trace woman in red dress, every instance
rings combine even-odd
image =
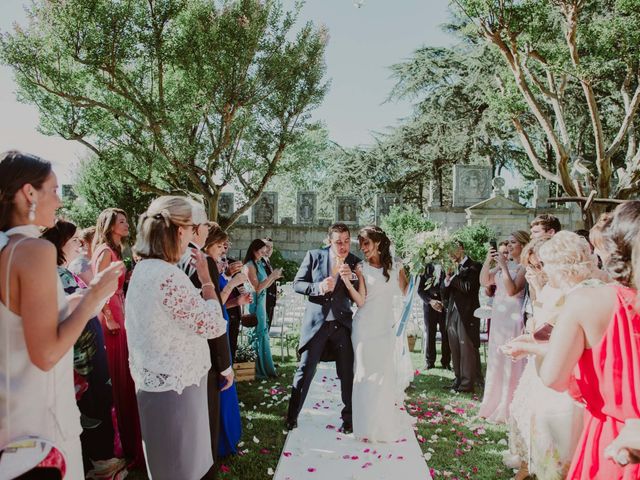
[[[103,329],[109,370],[112,381],[113,396],[118,428],[124,456],[131,461],[131,467],[145,467],[135,387],[129,369],[127,340],[124,315],[124,296],[123,287],[125,280],[125,272],[119,277],[118,288],[102,309],[99,318]],[[94,274],[101,271],[114,261],[122,261],[122,240],[129,235],[129,227],[126,214],[122,209],[108,208],[99,214],[93,244],[92,266]]]
[[[633,269],[631,259],[634,240],[640,237],[640,201],[632,201],[616,207],[612,221],[604,233],[606,248],[611,254],[605,265],[617,285],[580,289],[569,295],[555,329],[540,369],[540,375],[545,385],[560,391],[569,389],[576,399],[585,403],[584,429],[567,478],[572,479],[628,480],[640,478],[640,464],[621,466],[605,456],[605,449],[618,435],[626,420],[640,417],[640,316],[636,299],[638,286],[633,284]]]

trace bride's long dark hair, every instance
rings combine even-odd
[[[388,282],[390,278],[389,272],[392,267],[392,258],[390,248],[391,244],[390,240],[384,231],[379,227],[372,224],[361,229],[358,234],[358,239],[359,243],[364,239],[368,239],[374,243],[379,243],[378,248],[378,252],[380,256],[380,261],[383,268],[383,274]]]

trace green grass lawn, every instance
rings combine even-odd
[[[502,465],[500,452],[506,449],[506,427],[490,425],[475,418],[482,396],[451,393],[441,388],[451,383],[453,376],[449,371],[434,369],[418,374],[408,392],[407,409],[417,419],[418,439],[434,478],[467,479],[508,479],[513,477],[513,472]],[[288,402],[289,388],[295,368],[294,359],[289,357],[279,367],[279,378],[267,381],[242,382],[238,384],[238,394],[241,402],[243,436],[239,455],[220,460],[219,478],[227,480],[249,480],[268,479],[275,470],[285,440],[284,419]],[[421,354],[413,353],[412,360],[417,369],[425,363]],[[147,477],[138,472],[133,472],[128,478],[140,480]]]

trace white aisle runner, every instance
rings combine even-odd
[[[369,443],[356,440],[352,434],[346,435],[338,431],[341,425],[340,412],[342,405],[340,394],[340,383],[337,377],[333,363],[320,363],[299,418],[297,428],[289,432],[274,476],[275,480],[323,479],[330,480],[426,480],[431,479],[428,468],[412,428],[408,427],[406,433],[395,443]]]

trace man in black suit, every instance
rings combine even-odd
[[[268,286],[266,290],[266,308],[269,330],[274,319],[273,318],[277,297],[277,291],[278,287],[276,282],[274,282]],[[273,242],[271,238],[267,237],[262,239],[267,247],[267,251],[262,259],[267,275],[269,275],[273,272],[273,268],[270,262],[270,258],[273,252]]]
[[[207,392],[209,420],[209,426],[211,434],[211,445],[214,464],[210,470],[204,478],[209,479],[215,478],[217,469],[217,457],[220,422],[220,392],[232,386],[234,378],[231,360],[231,355],[227,333],[217,338],[208,340],[211,362],[211,368],[208,373],[207,380]],[[200,249],[205,243],[210,226],[203,206],[193,201],[192,206],[192,219],[194,234],[193,241],[177,265],[188,275],[195,288],[201,288],[201,284],[194,266],[191,261],[192,249]],[[207,256],[207,260],[212,281],[215,288],[218,300],[222,304],[219,285],[219,273],[216,263],[212,258]]]
[[[308,296],[307,304],[300,331],[300,341],[299,345],[300,361],[294,376],[286,423],[287,428],[291,429],[297,427],[297,419],[316,371],[317,364],[322,360],[335,360],[337,373],[341,383],[341,391],[344,407],[341,413],[343,422],[342,430],[347,433],[352,432],[352,396],[354,355],[351,340],[352,320],[351,299],[341,278],[340,272],[353,271],[359,261],[358,257],[350,253],[350,232],[346,224],[336,223],[329,228],[330,247],[308,251],[294,279],[293,287],[296,292]]]
[[[434,368],[436,360],[436,335],[438,328],[441,334],[441,364],[443,368],[450,369],[450,349],[446,325],[446,315],[442,298],[442,278],[435,279],[436,269],[433,264],[428,264],[425,269],[425,273],[419,277],[418,294],[423,302],[423,310],[426,338],[425,361],[425,367],[428,369]]]
[[[456,270],[447,272],[443,284],[443,295],[447,305],[446,314],[448,335],[455,378],[452,389],[462,392],[473,392],[475,383],[481,381],[481,373],[479,348],[480,344],[480,320],[474,316],[474,312],[479,306],[479,299],[478,295],[480,286],[479,278],[482,265],[466,256],[463,243],[457,240],[457,247],[451,256],[457,266]]]

